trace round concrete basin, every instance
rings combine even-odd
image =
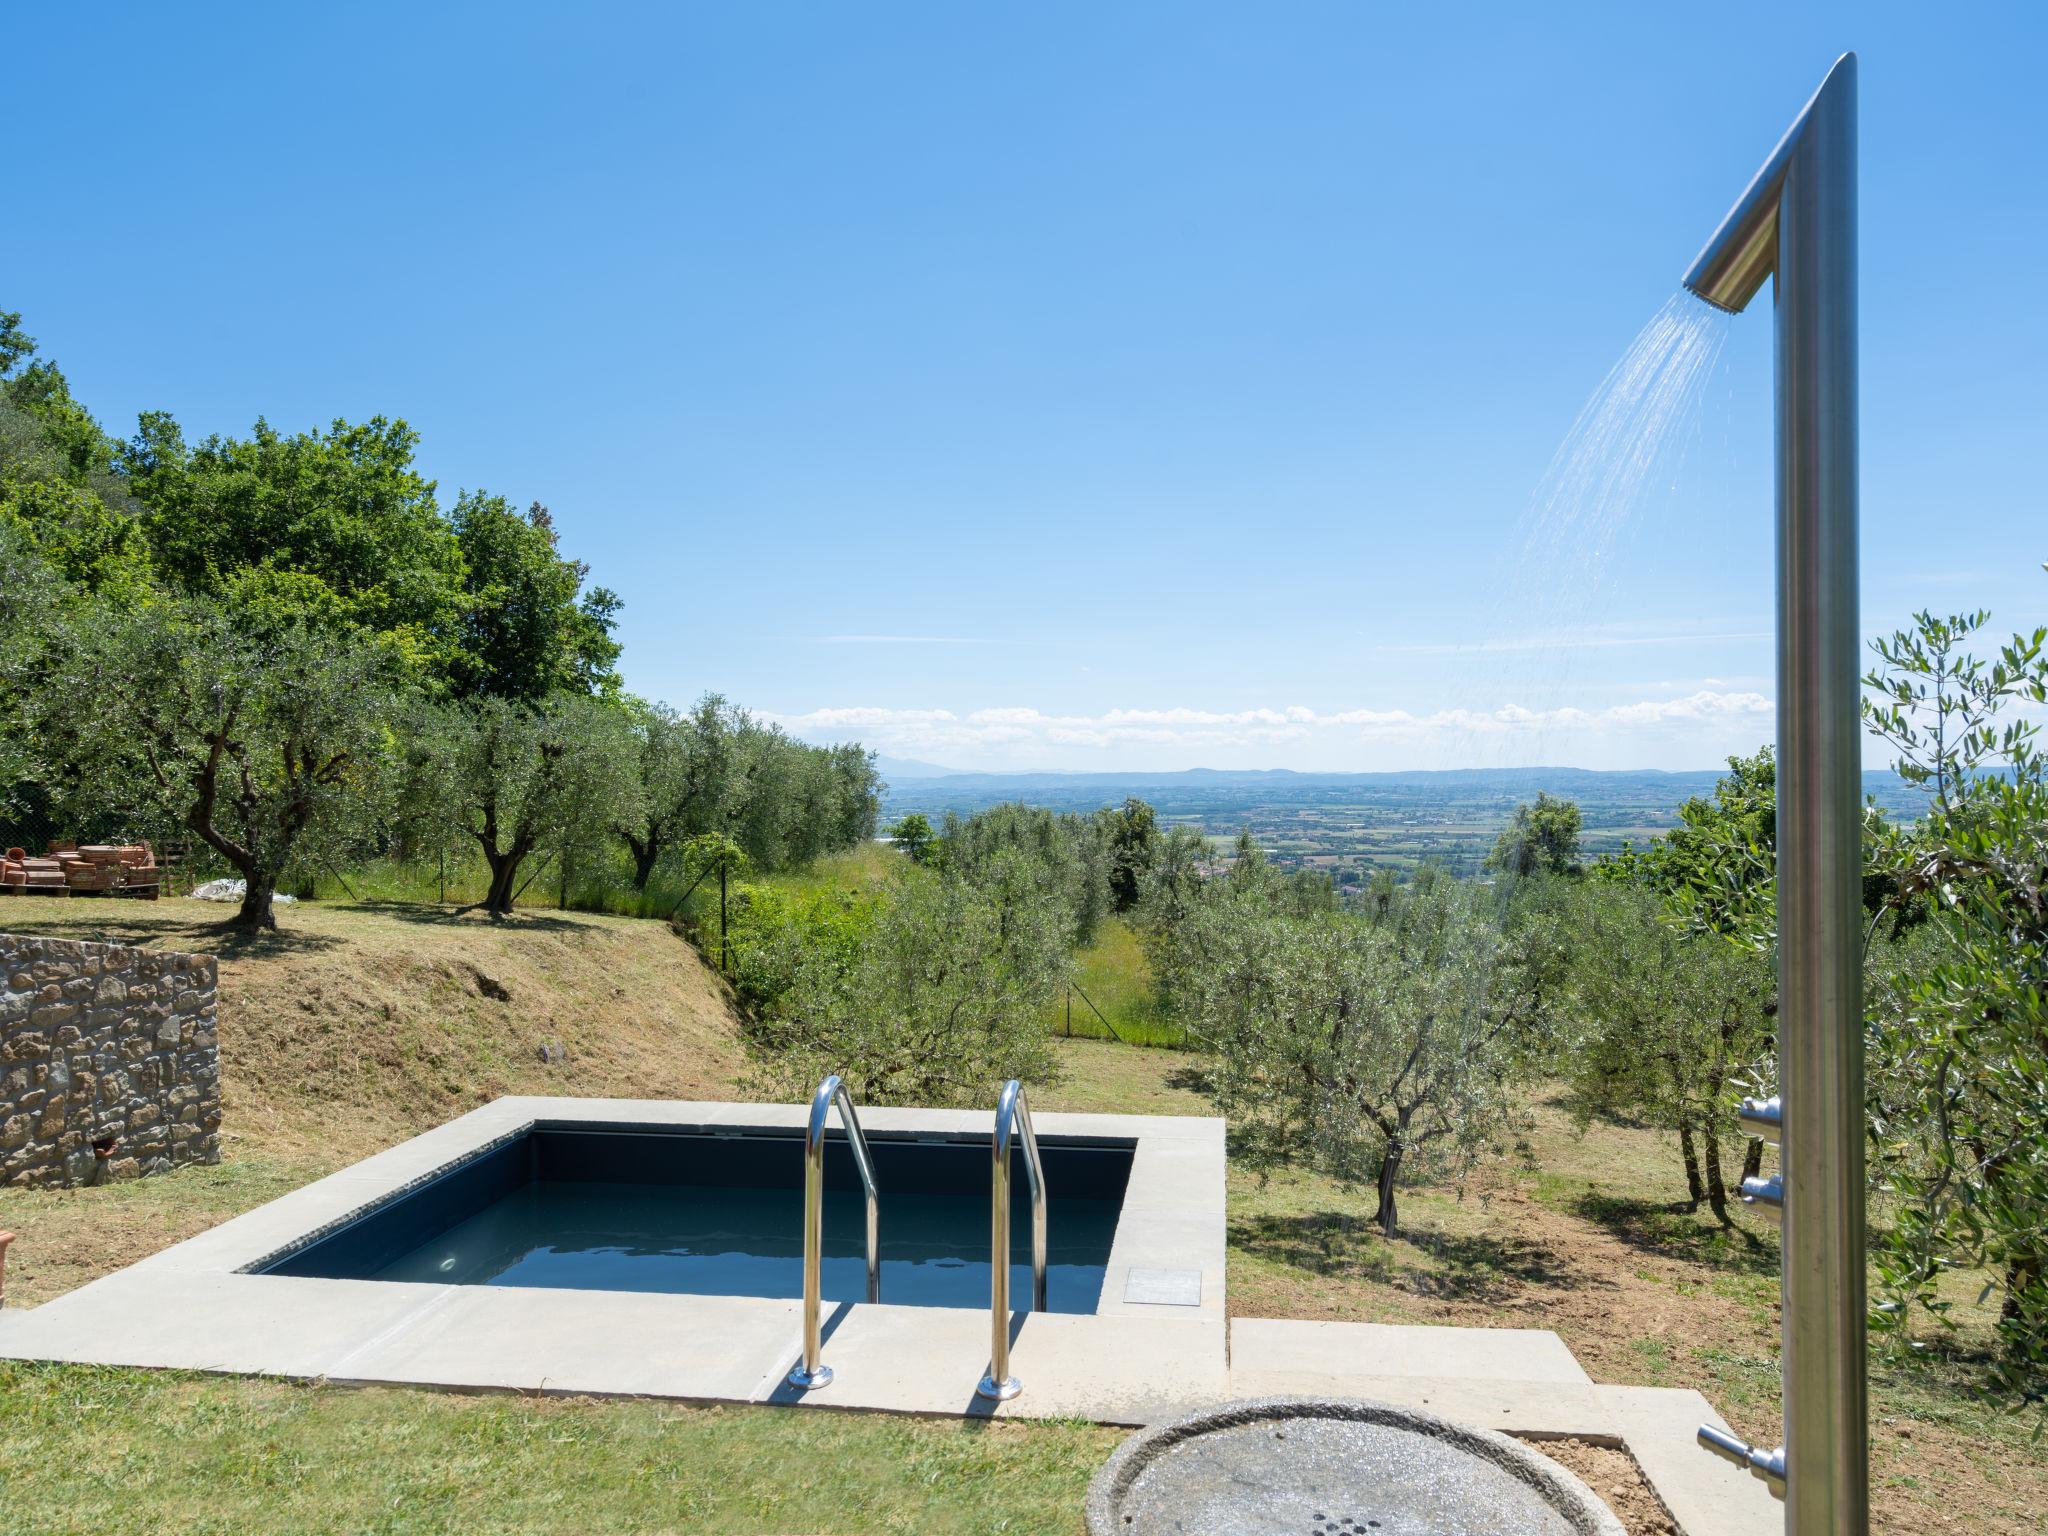
[[[1355,1400],[1269,1398],[1226,1405],[1144,1431],[1121,1445],[1092,1482],[1085,1510],[1089,1536],[1239,1536],[1626,1536],[1618,1520],[1579,1479],[1512,1439],[1400,1408]]]

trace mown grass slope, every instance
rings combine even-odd
[[[20,1234],[9,1260],[9,1304],[31,1304],[144,1255],[367,1154],[507,1093],[690,1098],[729,1096],[742,1059],[737,1017],[718,978],[664,924],[576,913],[521,914],[502,924],[433,907],[297,905],[283,910],[280,933],[247,939],[222,928],[222,907],[187,899],[142,903],[14,898],[0,906],[0,924],[8,930],[215,953],[220,957],[223,1165],[93,1190],[0,1191],[0,1225]],[[567,1055],[554,1065],[541,1059],[546,1042],[559,1042]]]

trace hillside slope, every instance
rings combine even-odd
[[[501,924],[432,908],[303,904],[281,911],[281,933],[248,940],[223,930],[224,908],[186,898],[144,903],[15,898],[0,903],[0,929],[218,954],[223,1090],[223,1165],[97,1190],[0,1192],[0,1225],[20,1233],[8,1266],[8,1304],[39,1301],[505,1093],[682,1098],[731,1096],[742,1059],[737,1018],[723,984],[688,944],[658,922],[577,913],[537,912]],[[565,1059],[544,1063],[540,1047],[560,1043]]]

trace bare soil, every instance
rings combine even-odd
[[[1530,1441],[1531,1448],[1575,1474],[1613,1511],[1631,1536],[1679,1536],[1677,1528],[1633,1458],[1625,1450],[1578,1439]]]

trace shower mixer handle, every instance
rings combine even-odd
[[[1782,1101],[1778,1095],[1766,1098],[1744,1097],[1738,1107],[1738,1121],[1745,1134],[1773,1146],[1780,1146],[1783,1127]]]
[[[1774,1174],[1768,1177],[1751,1177],[1741,1180],[1740,1195],[1745,1206],[1775,1223],[1783,1221],[1784,1189],[1782,1176]]]
[[[1747,1469],[1767,1485],[1775,1497],[1783,1499],[1785,1487],[1785,1459],[1783,1446],[1766,1451],[1713,1426],[1701,1425],[1697,1432],[1697,1442],[1704,1448],[1736,1465]]]

